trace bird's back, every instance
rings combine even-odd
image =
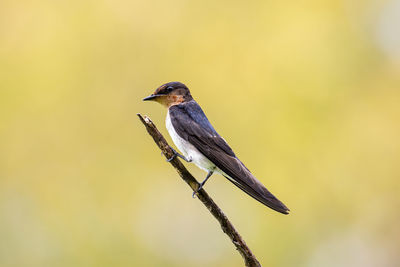
[[[289,210],[286,206],[267,190],[263,184],[257,180],[241,161],[238,159],[233,151],[223,138],[219,135],[209,121],[199,105],[193,100],[180,104],[169,107],[169,114],[172,125],[178,136],[194,147],[220,170],[225,177],[242,190],[263,204],[281,213],[287,214]]]

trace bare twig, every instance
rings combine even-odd
[[[243,258],[246,266],[261,266],[260,264],[243,239],[223,212],[206,192],[203,188],[196,194],[198,198],[207,208],[220,224],[223,231],[226,235],[228,235],[232,242]],[[151,120],[146,116],[142,117],[141,114],[137,114],[140,119],[145,126],[148,132],[153,138],[155,142],[167,158],[171,158],[174,154],[170,146]],[[192,176],[179,159],[176,157],[169,162],[175,169],[184,181],[195,191],[199,188],[199,184],[196,179]]]

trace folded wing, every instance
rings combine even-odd
[[[198,104],[194,100],[171,107],[169,112],[173,126],[180,137],[194,145],[199,151],[225,173],[225,177],[238,187],[251,196],[268,207],[284,214],[288,214],[289,209],[271,193],[265,187],[262,183],[258,181],[238,158],[237,158],[232,150],[222,137],[217,133],[210,123]]]

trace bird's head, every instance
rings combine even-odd
[[[192,100],[193,99],[188,88],[183,83],[177,82],[169,82],[157,88],[153,94],[143,99],[143,101],[155,101],[167,107],[168,107]]]

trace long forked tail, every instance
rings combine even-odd
[[[250,196],[257,200],[268,207],[278,212],[285,214],[289,214],[289,209],[278,199],[263,186],[259,181],[255,179],[250,183],[244,183],[242,179],[234,179],[228,176],[224,175],[226,178],[239,188],[245,192]]]

